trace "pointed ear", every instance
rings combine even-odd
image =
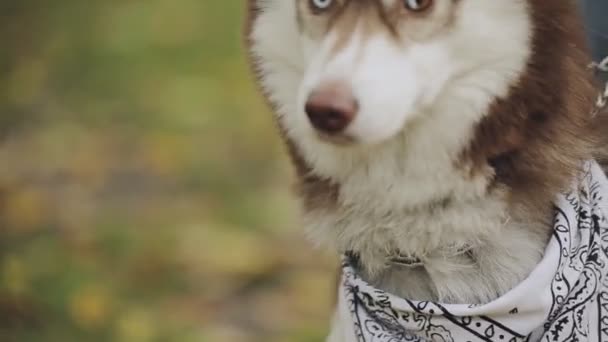
[[[253,24],[258,14],[259,10],[259,0],[246,0],[245,9],[243,31],[243,37],[246,48],[251,44],[250,37],[250,32],[251,34]]]
[[[253,43],[251,36],[253,30],[253,26],[258,15],[260,10],[260,0],[246,0],[244,4],[244,11],[242,31],[242,38],[243,50],[246,55],[249,68],[253,75],[257,76],[259,72],[254,61],[251,50]]]

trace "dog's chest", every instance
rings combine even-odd
[[[369,182],[354,189],[349,189],[349,201],[335,208],[314,210],[306,214],[306,223],[313,240],[342,252],[355,252],[360,256],[367,279],[379,287],[401,295],[415,296],[415,298],[438,299],[449,301],[481,302],[490,300],[505,292],[525,277],[540,259],[548,236],[537,232],[549,230],[537,226],[545,223],[527,222],[523,224],[511,217],[502,192],[498,190],[478,199],[470,193],[462,193],[460,200],[436,201],[434,205],[409,210],[392,208],[388,205],[399,201],[391,191],[373,191]],[[424,269],[395,266],[387,267],[387,259],[395,253],[421,257],[425,265]],[[471,200],[461,200],[466,196],[470,196]],[[464,250],[472,252],[463,255]]]
[[[370,341],[374,342],[439,340],[446,341],[581,341],[590,342],[608,340],[608,331],[604,318],[608,316],[608,286],[606,264],[608,260],[608,181],[597,163],[589,162],[570,192],[556,195],[552,238],[547,245],[543,258],[526,278],[497,299],[482,303],[458,301],[465,304],[451,304],[441,301],[427,300],[387,291],[365,281],[357,264],[351,257],[345,257],[343,261],[337,314],[329,341]],[[476,279],[469,279],[469,285],[474,286]]]

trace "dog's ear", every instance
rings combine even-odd
[[[259,10],[259,0],[246,0],[244,7],[245,7],[244,14],[243,22],[242,35],[244,42],[245,46],[247,47],[251,44],[250,39],[250,34],[252,29],[253,23],[256,17]]]

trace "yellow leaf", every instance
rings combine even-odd
[[[118,340],[127,342],[142,342],[154,340],[156,334],[155,325],[152,318],[147,311],[134,309],[129,311],[118,320],[117,328]]]
[[[70,298],[69,308],[73,319],[78,325],[86,329],[94,329],[100,327],[107,319],[110,312],[109,297],[106,292],[102,289],[94,287],[89,287],[78,292]]]
[[[34,189],[23,189],[9,194],[6,199],[6,205],[4,213],[7,224],[9,230],[20,231],[32,231],[39,227],[46,218],[49,208],[43,193]]]
[[[4,284],[9,292],[14,295],[21,295],[26,291],[28,286],[27,281],[27,274],[25,266],[21,260],[13,256],[8,256],[10,257],[5,258],[2,269],[3,273]]]

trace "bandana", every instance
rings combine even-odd
[[[372,342],[431,341],[450,342],[503,341],[507,342],[526,341],[571,341],[608,342],[608,219],[608,180],[596,162],[588,162],[569,192],[560,194],[555,203],[555,215],[553,233],[543,258],[528,278],[500,298],[484,305],[446,304],[400,298],[375,288],[360,278],[350,259],[345,256],[343,263],[337,318],[339,334],[345,337],[345,341]]]

